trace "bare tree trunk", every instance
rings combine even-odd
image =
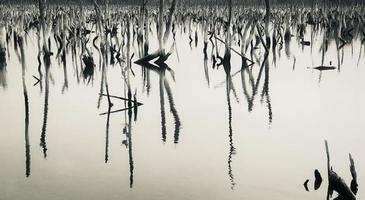
[[[144,56],[148,54],[149,46],[149,22],[148,11],[146,8],[144,12],[145,18],[144,16],[145,21],[144,32],[145,37],[144,52],[145,55]]]
[[[270,0],[265,0],[266,8],[265,25],[265,30],[266,42],[266,46],[269,50],[270,48],[270,43],[271,45],[270,38],[269,30],[270,16]]]
[[[104,14],[106,20],[109,16],[108,17],[109,7],[109,0],[104,0],[104,7],[105,5],[104,10],[105,8]]]
[[[326,11],[326,0],[323,0],[323,4],[324,12]]]
[[[268,18],[270,14],[270,0],[265,0],[266,12],[266,17]]]
[[[232,0],[229,0],[229,6],[228,15],[227,32],[225,48],[226,48],[225,56],[229,56],[230,57],[231,38],[231,34],[230,32],[232,20]]]
[[[159,51],[161,52],[163,48],[162,38],[163,28],[163,12],[164,6],[163,8],[164,0],[160,0],[159,3],[159,17],[158,21],[159,25],[158,33],[159,47]]]
[[[163,40],[163,44],[165,44],[167,41],[171,28],[173,15],[175,11],[176,7],[177,0],[172,0],[172,2],[169,12],[168,20],[166,24],[166,28]]]
[[[46,27],[45,14],[46,16],[45,12],[46,6],[46,0],[39,0],[39,4],[40,18],[41,25],[43,33],[43,49],[45,52],[45,54],[48,54],[50,50],[48,48],[47,42]]]

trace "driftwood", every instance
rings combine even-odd
[[[336,199],[356,200],[356,199],[355,195],[347,185],[343,179],[335,172],[333,170],[330,164],[330,157],[329,152],[328,143],[325,139],[326,152],[327,156],[327,165],[328,177],[329,187],[328,196],[334,192],[332,191],[336,191],[338,193],[338,197]]]
[[[333,170],[331,170],[329,176],[329,182],[331,190],[333,190],[337,192],[340,198],[348,200],[356,200],[356,198],[354,194],[341,177],[336,174]]]
[[[249,65],[254,64],[254,62],[243,55],[231,47],[228,48],[230,49],[235,53],[240,56],[244,59],[250,62],[252,63]],[[219,41],[223,43],[224,44],[226,44],[226,42],[225,42],[221,39],[214,35],[214,38],[218,40],[216,41]]]
[[[129,101],[133,103],[138,106],[140,106],[144,104],[136,101],[137,100],[132,100],[125,98],[117,96],[111,95],[109,95],[110,98],[121,99],[119,100]],[[102,96],[107,96],[107,94],[98,94]]]
[[[164,53],[164,51],[157,51],[155,52],[147,55],[134,62],[135,63],[141,65],[146,64],[144,63],[148,63],[153,60],[157,58],[158,58],[155,63],[162,62],[166,61],[171,54],[172,53]]]
[[[129,107],[117,110],[111,111],[106,112],[98,114],[101,116],[109,114],[117,113],[132,109],[133,109],[136,107],[134,106],[130,107]]]
[[[314,69],[321,71],[329,70],[333,70],[337,68],[333,66],[319,66],[314,68]]]
[[[101,116],[114,113],[122,112],[128,110],[129,112],[132,108],[133,109],[135,114],[135,118],[136,120],[137,111],[138,107],[143,105],[143,104],[137,101],[137,98],[135,93],[134,95],[134,99],[133,101],[130,95],[131,95],[128,91],[128,98],[121,97],[112,95],[109,94],[107,89],[107,94],[103,94],[101,93],[98,95],[103,96],[107,96],[108,98],[112,98],[121,100],[126,101],[128,102],[128,106],[127,106],[124,108],[112,111],[110,110],[111,106],[109,106],[108,112],[100,113],[99,115]]]

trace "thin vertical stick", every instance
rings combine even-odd
[[[164,0],[160,0],[159,3],[159,17],[158,22],[159,26],[158,33],[159,47],[159,51],[161,52],[163,48],[162,38],[163,28],[163,11],[164,7],[163,9]]]
[[[329,149],[327,140],[325,140],[325,144],[327,157],[327,167],[328,177],[328,181],[330,182],[330,161]],[[326,199],[329,200],[330,196],[330,183],[329,183],[328,186],[327,192]]]
[[[327,140],[325,140],[325,144],[327,157],[327,167],[328,175],[329,175],[331,170],[330,161],[329,149]],[[328,177],[329,179],[329,176]]]

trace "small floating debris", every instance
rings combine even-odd
[[[41,80],[37,77],[33,75],[32,75],[35,80],[36,78],[36,81],[33,86],[34,86],[41,82]]]
[[[309,41],[305,41],[303,39],[300,43],[304,46],[310,46],[311,43]]]
[[[320,187],[322,183],[322,178],[320,172],[316,169],[314,172],[315,177],[314,188],[316,190],[318,190]]]
[[[321,71],[329,70],[333,70],[337,68],[333,66],[319,66],[314,68],[314,69]]]
[[[308,185],[309,179],[308,179],[303,183],[305,184],[303,184],[306,191],[309,192]]]

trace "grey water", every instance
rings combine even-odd
[[[136,40],[132,44],[131,52],[135,53],[131,61],[133,73],[130,77],[131,93],[141,105],[128,110],[126,101],[119,98],[110,98],[113,105],[108,112],[108,98],[99,94],[106,94],[102,81],[102,60],[94,48],[93,53],[96,66],[92,75],[87,75],[80,57],[73,58],[70,52],[66,53],[64,63],[61,56],[56,56],[57,44],[51,39],[52,56],[48,84],[44,78],[39,82],[37,37],[35,31],[30,31],[24,41],[24,63],[11,40],[6,51],[6,65],[0,69],[0,200],[39,199],[66,200],[93,199],[218,199],[325,199],[327,194],[326,159],[324,140],[329,142],[332,168],[349,184],[351,180],[349,153],[354,157],[358,176],[359,189],[357,199],[365,198],[365,191],[362,186],[365,182],[364,130],[365,96],[365,63],[361,41],[357,40],[338,51],[334,42],[330,43],[322,64],[321,35],[316,36],[310,46],[302,46],[299,40],[291,39],[289,55],[284,52],[270,53],[265,62],[263,49],[256,49],[252,56],[257,58],[252,66],[242,69],[242,61],[239,55],[232,53],[230,82],[227,77],[222,66],[212,68],[212,44],[208,43],[208,56],[204,56],[203,35],[197,26],[197,40],[191,43],[188,34],[181,31],[176,32],[176,49],[166,62],[167,71],[154,70],[132,63],[138,59]],[[110,96],[126,98],[127,90],[120,64],[108,64],[106,71]],[[313,189],[315,168],[321,173],[324,182],[318,190]],[[336,66],[334,70],[317,70],[313,68],[321,65]],[[151,35],[150,49],[158,49],[158,41]],[[309,193],[304,189],[303,182],[308,179]],[[308,27],[304,38],[311,38],[311,32]],[[218,43],[218,48],[224,51],[224,44]],[[232,48],[240,50],[236,42]]]

